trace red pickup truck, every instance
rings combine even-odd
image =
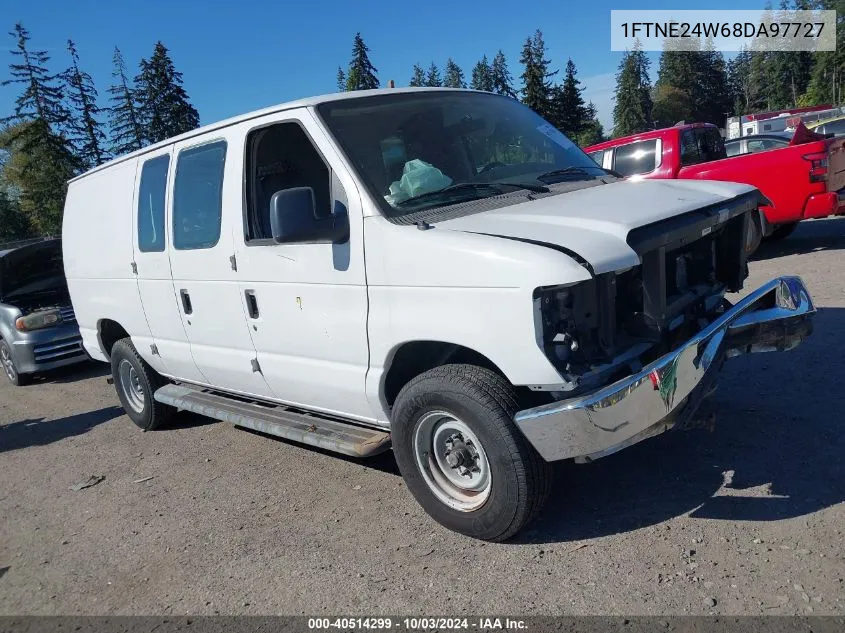
[[[713,124],[697,123],[675,126],[611,140],[584,149],[599,165],[631,178],[674,178],[728,181],[750,184],[758,188],[771,204],[760,207],[770,225],[770,237],[775,239],[788,236],[800,220],[845,213],[845,139],[826,138],[800,127],[787,147],[736,156],[728,158],[718,128]]]

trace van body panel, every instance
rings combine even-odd
[[[133,336],[150,338],[151,334],[145,318],[133,270],[132,224],[134,216],[131,209],[135,180],[136,160],[118,163],[112,170],[94,173],[90,177],[74,181],[69,186],[63,224],[63,245],[65,274],[86,351],[94,358],[106,361],[107,357],[100,345],[98,334],[100,321],[107,318],[118,323]],[[146,360],[152,357],[151,350],[140,348],[139,352]]]
[[[295,124],[301,126],[328,168],[331,202],[346,207],[350,225],[350,240],[342,244],[277,244],[267,240],[247,243],[243,226],[233,222],[241,306],[249,324],[249,329],[262,373],[270,388],[274,399],[320,411],[338,414],[373,423],[381,412],[372,410],[364,389],[369,357],[366,326],[368,313],[361,197],[355,182],[311,112],[301,108],[264,117],[235,126],[232,131],[232,162],[244,163],[242,155],[250,132],[276,124]],[[257,319],[249,316],[246,293],[251,293],[258,310]]]
[[[235,143],[228,142],[233,130],[227,129],[208,138],[189,139],[175,145],[170,170],[171,176],[168,203],[168,221],[171,232],[169,248],[173,286],[180,317],[190,344],[191,354],[207,384],[249,395],[267,398],[273,396],[262,374],[255,367],[256,354],[240,302],[239,274],[233,268],[230,257],[234,254],[232,236],[242,223],[242,161]],[[225,141],[225,153],[220,204],[220,232],[216,243],[205,247],[181,249],[176,247],[174,232],[187,230],[174,215],[178,190],[179,171],[187,151]],[[217,193],[198,201],[206,205],[216,200]],[[214,210],[202,209],[210,214]]]

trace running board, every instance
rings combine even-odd
[[[229,396],[203,388],[184,385],[169,384],[158,389],[154,395],[156,401],[184,410],[290,440],[355,457],[368,457],[390,449],[390,433],[364,427],[285,406],[259,402]]]

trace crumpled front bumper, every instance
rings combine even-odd
[[[514,418],[517,426],[542,457],[548,461],[574,458],[578,461],[589,461],[608,455],[690,419],[703,398],[712,391],[717,373],[724,359],[747,353],[788,350],[796,346],[812,332],[812,317],[815,311],[810,295],[799,277],[781,277],[770,281],[742,299],[687,342],[653,362],[639,372],[589,394],[518,412]]]

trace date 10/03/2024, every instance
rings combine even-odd
[[[375,617],[371,618],[361,617],[349,618],[340,617],[336,618],[308,618],[308,630],[329,630],[333,629],[348,630],[391,630],[395,629],[414,630],[472,630],[483,631],[506,630],[524,630],[526,626],[525,620],[508,618],[490,617],[479,617],[475,618],[423,617],[399,618]]]

